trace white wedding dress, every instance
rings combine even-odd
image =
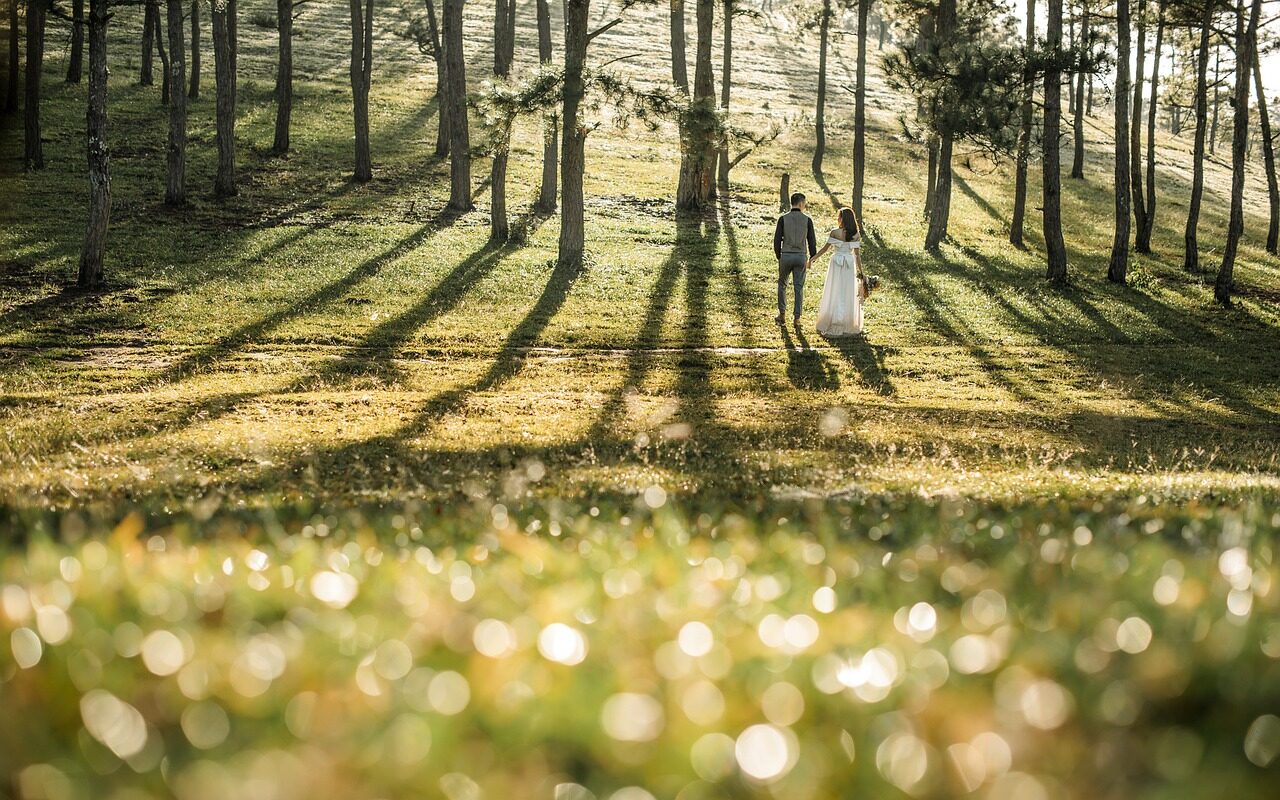
[[[834,249],[827,271],[817,317],[817,332],[823,336],[835,337],[861,334],[863,327],[862,302],[859,293],[858,274],[854,251],[860,248],[860,240],[845,242],[831,236],[826,243]]]

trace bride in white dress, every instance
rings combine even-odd
[[[827,272],[817,318],[817,332],[827,338],[862,334],[863,314],[860,288],[861,260],[861,227],[853,211],[848,207],[839,209],[838,218],[840,227],[830,232],[827,242],[813,257],[814,262],[829,250],[834,250]]]

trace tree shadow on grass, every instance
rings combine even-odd
[[[846,336],[829,339],[831,344],[856,371],[862,384],[883,397],[895,397],[898,391],[890,379],[885,360],[885,347],[870,344],[864,336]]]
[[[811,347],[800,326],[795,326],[796,341],[792,339],[791,333],[785,323],[778,326],[788,360],[787,375],[791,385],[798,389],[809,391],[825,391],[836,390],[841,386],[838,371],[831,366],[823,353]]]

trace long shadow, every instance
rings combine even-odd
[[[834,346],[842,356],[857,372],[861,382],[880,395],[886,397],[896,396],[897,390],[889,377],[889,371],[885,365],[885,347],[870,344],[863,336],[839,337],[831,340]]]
[[[839,388],[840,382],[838,371],[831,367],[823,353],[811,347],[800,326],[795,326],[796,342],[792,340],[791,334],[784,323],[778,326],[788,359],[787,374],[790,383],[797,389],[813,391],[835,390]]]
[[[813,173],[814,181],[827,197],[831,205],[833,210],[839,210],[843,205],[839,197],[829,188],[822,169],[814,169]]]
[[[993,219],[1001,225],[1006,232],[1009,228],[1011,223],[988,201],[976,192],[967,181],[953,171],[953,182],[963,193]]]
[[[744,269],[738,242],[735,222],[732,216],[731,202],[727,191],[723,191],[717,204],[719,227],[726,243],[727,257],[726,267],[732,306],[740,331],[740,345],[745,348],[756,347],[756,341],[753,334],[754,322],[753,304]],[[776,385],[775,375],[760,367],[760,359],[750,359],[752,377],[761,387],[771,387]]]

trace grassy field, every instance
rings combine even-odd
[[[809,173],[816,53],[812,36],[747,18],[736,24],[735,122],[787,130],[735,168],[733,188],[703,218],[675,219],[675,129],[601,126],[587,141],[587,268],[575,273],[554,266],[558,221],[528,214],[541,164],[536,122],[517,130],[510,195],[525,241],[489,246],[487,163],[476,160],[476,211],[446,215],[448,165],[430,157],[437,122],[432,65],[400,35],[418,4],[380,7],[372,100],[374,181],[353,184],[343,8],[306,4],[297,23],[294,152],[272,156],[273,3],[241,0],[240,196],[214,200],[211,51],[191,122],[189,206],[162,207],[165,123],[158,87],[136,86],[138,8],[120,7],[110,33],[113,211],[106,291],[82,294],[72,284],[84,223],[83,87],[63,86],[65,29],[51,25],[44,111],[47,170],[22,174],[20,120],[0,121],[0,798],[537,798],[622,800],[772,797],[1270,798],[1280,767],[1280,644],[1276,501],[1280,484],[1280,265],[1262,252],[1264,185],[1251,165],[1235,308],[1214,305],[1209,275],[1179,270],[1190,166],[1188,138],[1160,137],[1155,256],[1134,258],[1129,287],[1105,281],[1112,220],[1106,112],[1089,120],[1087,180],[1063,184],[1071,285],[1048,287],[1034,207],[1025,252],[1007,245],[1012,169],[960,148],[950,239],[937,257],[922,252],[923,151],[899,135],[904,104],[871,70],[866,263],[885,286],[869,303],[866,338],[827,342],[811,330],[824,270],[809,277],[806,328],[776,327],[771,237],[781,173],[809,195],[821,229],[851,180],[853,38],[835,39],[826,174]],[[666,75],[665,22],[656,10],[636,9],[592,51],[640,83]],[[1228,170],[1209,162],[1201,259],[1215,271],[1226,225]],[[478,87],[490,62],[488,7],[468,5],[469,79]],[[534,63],[532,3],[520,3],[517,71]]]

